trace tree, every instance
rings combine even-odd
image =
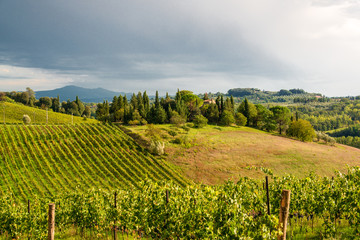
[[[0,101],[5,101],[6,97],[6,94],[4,92],[0,92]]]
[[[288,127],[290,122],[291,114],[290,110],[286,107],[280,106],[276,106],[269,109],[273,112],[273,118],[277,125],[279,132],[279,134],[282,134]]]
[[[170,121],[171,124],[176,124],[174,125],[179,126],[185,123],[186,121],[186,119],[181,116],[178,112],[174,111],[172,111]]]
[[[85,117],[89,118],[91,115],[91,108],[88,106],[86,106],[84,111],[83,114]]]
[[[206,117],[209,121],[211,123],[217,123],[219,120],[219,110],[217,106],[218,105],[211,103],[213,104],[205,105],[201,110],[201,112],[205,118]]]
[[[39,103],[38,103],[41,108],[43,109],[50,108],[52,105],[52,100],[48,97],[43,97],[39,98]]]
[[[224,110],[221,115],[220,118],[220,124],[225,126],[229,126],[234,123],[235,123],[235,120],[233,115],[230,111],[226,110]]]
[[[59,112],[60,110],[60,100],[58,95],[57,98],[52,98],[52,105],[51,107],[54,112]]]
[[[80,100],[78,96],[76,96],[76,100],[75,103],[77,104],[78,108],[78,112],[79,116],[82,116],[85,109],[85,106],[84,105]]]
[[[288,136],[295,137],[302,141],[312,141],[315,136],[316,136],[315,131],[310,122],[302,119],[297,120],[299,121],[294,121],[291,123],[289,128],[286,133]]]
[[[194,118],[193,122],[195,127],[200,128],[205,127],[207,125],[208,119],[200,114],[198,116],[197,114]]]
[[[35,96],[35,92],[29,87],[28,88],[27,86],[26,91],[29,97],[29,99],[27,103],[29,106],[34,106],[34,104],[36,100]]]
[[[241,126],[245,126],[247,122],[247,118],[241,113],[240,112],[236,113],[235,117],[235,121],[236,125]]]
[[[252,125],[254,125],[254,119],[256,118],[257,114],[257,110],[254,104],[253,104],[246,99],[248,98],[245,98],[243,102],[240,105],[237,110],[237,112],[239,112],[243,114],[247,119],[247,126],[250,126],[252,122]]]

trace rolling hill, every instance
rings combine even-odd
[[[118,127],[99,124],[55,125],[2,125],[0,127],[0,194],[11,193],[19,201],[31,200],[35,195],[44,196],[51,196],[63,192],[87,190],[91,188],[114,189],[128,188],[132,186],[137,186],[140,181],[148,178],[155,181],[166,180],[171,180],[181,185],[185,185],[187,181],[165,162],[154,157],[138,145]]]
[[[0,102],[0,123],[23,123],[22,119],[24,114],[28,115],[31,119],[31,124],[45,124],[46,122],[49,124],[68,124],[75,123],[73,124],[80,123],[97,123],[98,121],[94,119],[85,119],[81,117],[78,117],[60,113],[50,111],[49,110],[47,114],[46,111],[38,108],[29,107],[19,103],[12,102],[8,102],[2,101],[4,102]],[[48,114],[48,121],[46,116]]]
[[[112,91],[102,88],[98,88],[92,89],[80,87],[71,85],[52,90],[42,91],[36,91],[36,98],[45,97],[55,97],[59,96],[61,101],[66,101],[69,99],[72,101],[76,99],[77,95],[81,101],[86,102],[102,102],[105,100],[111,102],[114,96],[127,95],[128,98],[131,97],[132,93],[116,92]]]
[[[189,132],[184,131],[183,129],[168,125],[159,125],[158,128],[162,129],[162,134],[167,143],[166,153],[167,155],[166,159],[180,168],[186,177],[205,184],[217,184],[229,179],[237,180],[240,176],[244,176],[256,178],[261,178],[265,175],[259,171],[247,169],[253,167],[261,167],[270,169],[277,175],[293,174],[299,177],[312,171],[322,176],[333,176],[335,170],[346,171],[347,165],[352,166],[360,166],[360,149],[338,144],[332,146],[321,143],[313,142],[309,143],[296,140],[246,127],[228,127],[210,126],[200,129],[190,128]],[[142,126],[140,127],[129,127],[132,131],[144,137],[146,127]],[[172,131],[178,134],[173,137],[168,133]],[[173,142],[186,142],[181,144],[177,144]]]

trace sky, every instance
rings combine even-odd
[[[360,1],[356,0],[165,0],[35,0],[0,0],[0,91],[19,91],[29,87],[35,90],[48,90],[69,85],[74,85],[91,88],[99,87],[120,92],[156,91],[174,93],[179,89],[187,89],[195,93],[220,92],[226,93],[230,88],[258,88],[262,90],[273,90],[301,88],[309,92],[321,93],[327,96],[360,96]]]

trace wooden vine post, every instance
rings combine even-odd
[[[48,220],[48,240],[54,240],[55,238],[55,205],[54,203],[50,203],[49,205]]]
[[[27,211],[28,209],[28,214],[30,214],[30,200],[28,200],[28,208]],[[30,240],[30,236],[28,236],[28,240]]]
[[[265,188],[266,187],[267,203],[267,211],[268,215],[271,215],[270,204],[269,189],[269,185],[268,176],[266,176],[265,181],[266,179],[266,184]]]
[[[287,221],[288,219],[290,203],[290,195],[291,191],[289,190],[283,190],[281,195],[280,210],[280,214],[279,219],[280,229],[282,233],[283,234],[279,234],[278,239],[279,240],[286,240]]]
[[[117,231],[116,222],[114,219],[114,227],[113,225],[114,230],[114,234],[113,237],[114,235],[114,240],[117,240]],[[117,192],[115,192],[114,195],[114,207],[116,211],[117,205]]]

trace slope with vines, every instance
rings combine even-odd
[[[100,188],[108,190],[121,188],[125,189],[131,186],[137,187],[140,181],[148,178],[154,181],[169,180],[181,185],[186,185],[187,181],[167,164],[154,157],[138,145],[118,127],[99,124],[57,125],[8,125],[0,125],[0,148],[1,152],[0,159],[0,194],[11,192],[16,200],[20,202],[31,199],[36,195],[43,196],[53,196],[60,192],[83,191],[92,188]]]

